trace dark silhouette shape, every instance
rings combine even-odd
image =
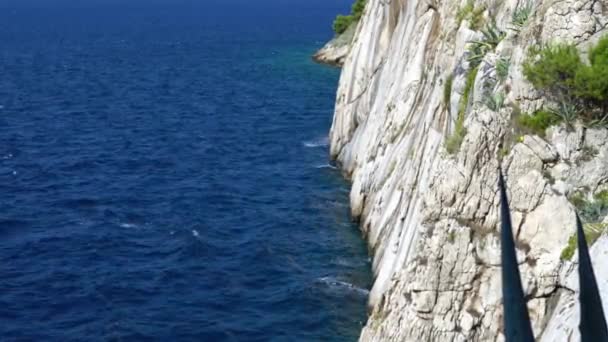
[[[501,220],[501,245],[502,283],[504,314],[504,329],[506,342],[530,342],[534,341],[526,300],[524,295],[517,261],[510,214],[504,179],[501,171],[499,169],[499,181]],[[579,295],[580,305],[580,322],[579,327],[581,335],[581,342],[608,342],[608,331],[599,291],[593,268],[585,235],[581,221],[577,213],[576,217],[577,225],[577,241],[579,257],[579,265],[578,270],[580,291]]]
[[[501,242],[502,282],[504,317],[504,330],[506,342],[533,342],[534,338],[530,322],[526,301],[523,290],[516,255],[516,251],[513,236],[509,206],[502,172],[499,169],[500,207],[501,205]]]
[[[580,323],[579,327],[581,335],[581,342],[587,342],[608,341],[608,332],[601,299],[591,261],[584,231],[579,216],[576,216],[577,224],[577,239],[579,259],[579,265],[578,269],[579,275],[579,283],[580,291],[579,295],[580,305]]]

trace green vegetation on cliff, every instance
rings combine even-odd
[[[590,245],[594,243],[602,234],[607,229],[608,225],[601,221],[608,213],[608,191],[603,191],[593,195],[593,200],[589,200],[580,192],[572,195],[569,199],[576,208],[579,213],[581,218],[585,223],[583,227],[585,234],[587,243]],[[561,254],[561,260],[571,260],[575,253],[577,246],[575,233],[569,240],[567,245],[563,250]]]
[[[355,2],[352,6],[351,10],[351,14],[347,15],[338,15],[334,21],[333,25],[333,29],[336,34],[341,34],[345,32],[348,28],[350,26],[354,23],[358,22],[362,15],[366,4],[367,0],[355,0]]]
[[[586,126],[608,126],[608,36],[604,36],[598,43],[589,49],[589,64],[585,63],[581,57],[577,48],[574,44],[563,43],[548,45],[541,48],[536,47],[530,49],[528,58],[523,65],[523,72],[528,81],[554,103],[562,104],[552,111],[570,125],[576,120],[581,120]]]

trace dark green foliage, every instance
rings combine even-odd
[[[568,241],[567,246],[563,249],[561,254],[560,257],[561,260],[571,260],[576,250],[577,240],[576,234],[570,237]]]
[[[569,239],[566,247],[562,251],[560,258],[561,260],[568,261],[572,260],[572,258],[577,250],[577,234],[573,234]],[[585,236],[587,244],[591,245],[600,237],[601,233],[599,235],[593,231],[589,231],[586,229],[584,229],[586,232]]]
[[[464,92],[459,102],[457,118],[454,131],[450,137],[446,141],[446,150],[451,154],[458,152],[466,134],[466,129],[464,126],[465,116],[471,94],[472,94],[478,69],[477,66],[468,72],[465,84]]]
[[[479,68],[475,67],[470,70],[467,74],[464,91],[459,103],[458,114],[464,117],[469,101],[470,96],[472,95],[476,77]]]
[[[577,105],[570,102],[565,102],[561,101],[556,109],[551,109],[550,112],[554,114],[558,118],[558,122],[563,122],[567,128],[572,129],[574,128],[574,124],[580,113],[580,109]]]
[[[333,25],[333,29],[336,34],[340,34],[344,33],[353,22],[353,17],[349,15],[346,16],[342,15],[338,15],[334,21]]]
[[[594,106],[601,109],[602,114],[605,115],[608,110],[608,35],[599,41],[598,45],[590,49],[589,54],[590,65],[585,65],[581,66],[576,74],[574,81],[574,95],[588,101]]]
[[[583,199],[583,201],[579,201],[576,206],[581,216],[585,222],[596,222],[601,219],[608,214],[608,199],[607,192],[603,191],[593,196],[593,201],[588,201]]]
[[[587,201],[584,196],[583,192],[578,191],[574,193],[568,198],[571,203],[579,210],[584,206],[586,205]]]
[[[446,80],[444,84],[443,95],[443,101],[444,107],[449,109],[450,104],[451,100],[451,94],[453,83],[453,78],[454,78],[453,74],[450,74]]]
[[[580,58],[579,53],[575,46],[570,44],[557,44],[553,45],[549,45],[541,49],[537,48],[531,48],[529,52],[529,56],[523,65],[523,71],[524,75],[537,89],[553,93],[558,96],[569,96],[572,91],[577,70],[582,66],[582,62]]]
[[[529,57],[523,65],[523,72],[525,76],[536,88],[544,93],[547,97],[555,102],[562,103],[561,107],[556,110],[557,114],[563,117],[564,121],[570,122],[580,118],[587,126],[600,126],[604,127],[608,125],[608,36],[604,36],[589,52],[589,65],[583,62],[576,47],[572,44],[555,44],[531,49]],[[567,103],[569,107],[562,105]]]
[[[505,340],[509,342],[533,342],[534,340],[529,316],[520,276],[517,259],[507,195],[502,173],[499,173],[500,208],[501,224],[501,244],[502,284],[504,315],[504,328]]]
[[[460,120],[460,117],[458,121],[457,121],[455,129],[453,133],[446,141],[445,145],[446,149],[449,154],[455,154],[459,150],[462,143],[467,132],[464,126],[464,119]]]
[[[506,35],[506,33],[500,30],[497,26],[495,22],[490,23],[481,31],[484,37],[484,42],[488,43],[494,48],[503,40]]]
[[[366,2],[368,0],[356,0],[352,7],[352,11],[351,14],[357,21],[361,17],[365,8]]]
[[[351,9],[351,14],[347,15],[338,15],[334,21],[333,25],[333,29],[335,33],[339,35],[345,32],[350,26],[358,21],[361,17],[363,13],[367,0],[356,0]]]
[[[521,128],[525,131],[535,134],[539,136],[544,137],[546,129],[549,127],[557,124],[561,121],[559,117],[550,111],[544,110],[540,110],[530,115],[526,114],[521,115],[517,118],[517,122]]]
[[[592,200],[587,199],[582,192],[577,192],[569,197],[570,202],[575,206],[585,224],[583,225],[587,243],[590,245],[596,241],[606,229],[608,226],[600,221],[608,214],[608,191],[603,191],[594,195]],[[575,234],[569,240],[567,245],[562,252],[561,257],[562,260],[570,260],[577,248],[577,239]]]
[[[466,133],[464,126],[465,116],[471,95],[472,95],[479,65],[487,53],[494,50],[499,43],[504,38],[505,34],[498,29],[495,24],[489,24],[482,32],[484,37],[484,41],[474,41],[469,43],[468,51],[469,53],[468,59],[470,66],[469,72],[467,73],[464,92],[459,102],[457,120],[453,134],[446,140],[446,149],[451,155],[458,151]],[[495,97],[492,94],[492,100],[490,105],[497,110],[503,105],[504,99],[502,95]],[[444,100],[445,98],[445,88],[444,90]]]
[[[510,61],[509,59],[502,57],[504,58],[499,58],[497,62],[495,67],[498,80],[502,82],[504,82],[507,78],[509,73],[510,65]]]

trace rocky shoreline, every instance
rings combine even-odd
[[[368,302],[372,313],[360,341],[502,341],[499,253],[497,171],[500,166],[506,174],[517,237],[518,253],[535,336],[543,341],[577,340],[576,312],[571,304],[577,290],[571,276],[574,260],[563,260],[560,256],[574,232],[574,207],[569,198],[579,193],[588,198],[608,188],[608,129],[590,129],[578,124],[573,130],[559,125],[535,134],[519,130],[514,119],[543,107],[547,100],[525,80],[521,70],[529,47],[559,41],[573,42],[582,52],[608,32],[608,3],[604,1],[508,1],[502,2],[449,0],[439,3],[397,0],[369,0],[358,26],[353,32],[352,47],[331,43],[315,59],[321,62],[343,66],[330,138],[331,154],[353,184],[350,196],[352,215],[358,220],[373,256],[374,285]],[[479,55],[472,49],[472,42],[487,41],[491,30],[499,33],[497,41]],[[596,267],[604,299],[608,296],[608,267],[601,262]],[[596,256],[608,254],[608,239],[601,237],[591,250]],[[516,21],[524,6],[530,6],[524,22]],[[508,61],[507,71],[502,70],[504,61]]]
[[[353,24],[343,33],[335,37],[326,44],[319,50],[312,57],[315,62],[336,67],[342,67],[346,58],[350,51],[352,46],[352,42],[356,31],[357,25]]]

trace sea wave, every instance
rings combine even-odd
[[[330,291],[353,293],[358,295],[365,296],[369,295],[369,290],[357,286],[353,284],[346,281],[341,280],[335,277],[329,276],[318,278],[315,282],[315,284],[324,288]]]
[[[312,148],[327,147],[329,144],[329,138],[327,137],[324,137],[316,139],[309,141],[307,141],[303,142],[303,145],[308,148]]]
[[[319,164],[321,165],[316,165],[315,168],[320,169],[329,169],[336,170],[337,168],[336,166],[329,164]]]

